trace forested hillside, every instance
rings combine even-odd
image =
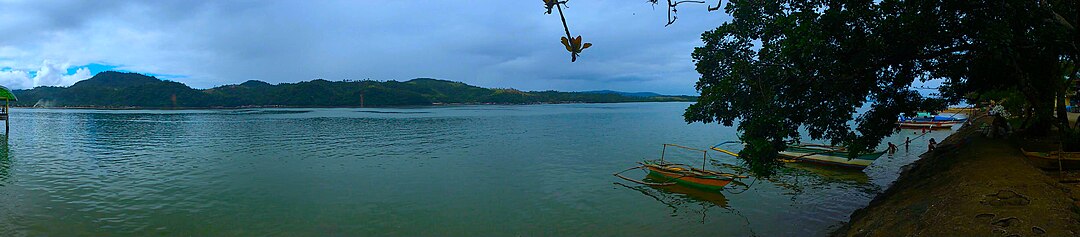
[[[612,91],[608,93],[586,92],[522,91],[511,89],[492,89],[473,86],[459,82],[422,78],[402,82],[394,81],[330,81],[321,79],[294,83],[271,84],[266,82],[252,80],[236,85],[227,85],[203,90],[190,88],[184,84],[135,73],[107,71],[98,74],[89,79],[78,82],[69,87],[38,87],[33,89],[13,91],[19,98],[17,106],[59,107],[145,107],[152,108],[185,107],[189,108],[212,107],[275,106],[296,107],[360,107],[447,104],[516,104],[539,103],[571,103],[576,102],[593,103],[657,101],[692,101],[695,97],[683,96],[631,96]]]

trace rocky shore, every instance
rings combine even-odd
[[[858,210],[851,215],[850,221],[833,232],[833,236],[1080,236],[1080,187],[1062,184],[1042,171],[1028,164],[1019,149],[1007,140],[986,138],[978,129],[982,124],[990,123],[991,117],[976,120],[973,126],[966,126],[943,141],[937,149],[923,154],[920,160],[905,167],[893,185],[873,199],[867,207]]]

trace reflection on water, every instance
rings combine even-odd
[[[312,111],[308,110],[298,110],[294,109],[284,110],[276,110],[254,109],[238,109],[236,110],[224,110],[218,111],[218,113],[225,114],[240,114],[245,115],[268,114],[298,114],[310,112]]]
[[[754,235],[749,219],[734,208],[730,206],[727,199],[721,190],[710,191],[678,185],[668,185],[654,186],[635,184],[627,184],[615,182],[615,186],[635,191],[654,200],[670,209],[670,216],[675,217],[683,214],[700,215],[699,223],[704,224],[708,223],[708,219],[711,209],[719,209],[721,215],[734,215],[740,217],[743,222],[743,227],[750,231]],[[657,183],[664,182],[661,177],[656,177],[649,175],[644,178],[644,181]],[[732,223],[727,223],[727,225],[732,225]]]
[[[431,112],[426,112],[420,111],[420,112],[400,111],[390,111],[370,110],[360,110],[362,111],[357,111],[355,112],[366,113],[387,114],[426,114]]]
[[[859,170],[848,169],[796,162],[794,163],[786,163],[784,167],[779,168],[777,174],[765,179],[763,179],[786,191],[781,194],[790,195],[790,199],[794,202],[804,194],[808,192],[816,192],[820,190],[834,188],[839,188],[868,195],[872,195],[880,192],[882,188],[869,182],[869,178],[866,173]],[[817,198],[812,196],[808,198]]]
[[[6,133],[0,137],[0,186],[4,186],[7,182],[10,175],[10,171],[12,164],[9,151],[8,137]]]
[[[869,184],[869,179],[868,175],[860,170],[848,168],[840,167],[827,166],[797,162],[793,162],[791,163],[786,163],[786,166],[794,169],[789,169],[781,171],[789,175],[804,176],[815,175],[812,177],[817,177],[824,181],[833,182],[837,182],[855,184]]]
[[[794,202],[803,194],[809,191],[836,188],[872,195],[881,191],[881,187],[870,182],[869,176],[861,170],[797,162],[793,162],[777,168],[776,173],[768,177],[751,176],[750,181],[734,181],[735,187],[742,186],[744,187],[736,192],[746,191],[759,181],[768,182],[773,186],[781,188],[781,194],[790,196],[790,200]],[[715,165],[734,170],[740,173],[749,173],[745,166],[714,162]],[[733,187],[727,187],[730,191]]]
[[[683,199],[689,201],[706,202],[723,208],[727,208],[729,207],[727,198],[722,193],[714,191],[708,191],[700,189],[688,187],[681,185],[665,185],[661,186],[650,186],[664,194],[682,194],[680,195],[676,195]],[[664,180],[671,180],[668,178],[649,175],[644,180],[648,182],[658,183],[667,182]]]

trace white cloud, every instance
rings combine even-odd
[[[35,71],[20,69],[12,69],[0,70],[0,84],[11,89],[26,89],[41,86],[69,86],[79,81],[92,77],[91,73],[88,68],[77,68],[73,74],[67,74],[67,69],[72,67],[66,63],[63,64],[53,63],[47,60],[42,62],[39,69]],[[33,71],[35,75],[31,77]]]
[[[33,87],[33,83],[28,72],[20,70],[2,70],[0,73],[0,84],[7,87],[11,89],[21,89]]]

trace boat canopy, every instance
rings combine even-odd
[[[0,100],[14,101],[18,101],[15,95],[13,94],[11,90],[6,87],[2,86],[0,86]]]

